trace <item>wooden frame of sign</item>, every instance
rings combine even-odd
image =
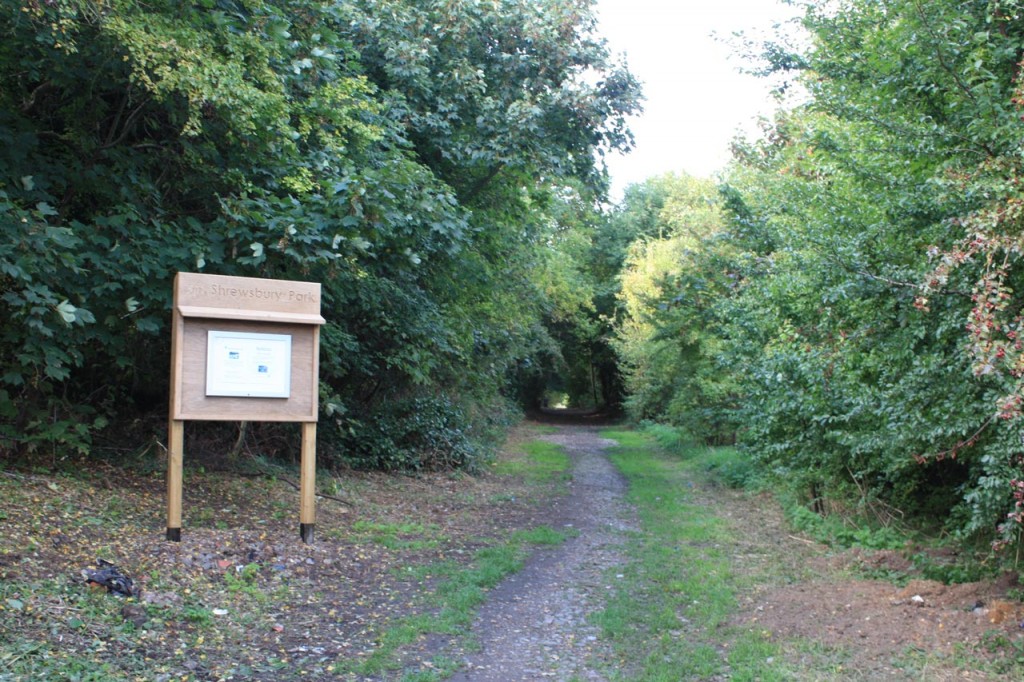
[[[318,366],[320,325],[326,321],[320,314],[320,283],[316,283],[188,273],[179,273],[175,276],[171,348],[171,367],[167,485],[167,540],[180,541],[182,513],[182,470],[185,420],[249,421],[286,421],[302,423],[300,491],[300,535],[305,543],[312,543],[315,518],[316,423],[318,416]]]

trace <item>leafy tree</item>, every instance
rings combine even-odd
[[[728,294],[729,276],[720,270],[723,244],[720,237],[724,226],[718,194],[713,182],[684,176],[668,175],[646,181],[647,190],[626,195],[623,215],[640,215],[647,219],[635,228],[638,237],[630,247],[620,281],[621,315],[616,326],[616,348],[627,376],[627,408],[637,419],[660,419],[682,426],[710,442],[732,440],[735,426],[723,417],[735,397],[735,383],[732,370],[719,364],[722,328],[715,309],[719,298]],[[660,196],[658,214],[651,216],[647,197]],[[630,207],[631,196],[642,198],[639,208]]]
[[[323,442],[367,466],[469,465],[486,439],[511,372],[544,345],[539,319],[546,304],[536,276],[549,231],[548,208],[560,186],[577,178],[601,191],[600,152],[630,145],[624,119],[635,109],[639,90],[624,66],[610,63],[587,2],[324,2],[313,0],[207,0],[191,3],[134,0],[21,2],[3,1],[0,11],[0,214],[11,229],[0,247],[0,351],[9,360],[0,379],[0,438],[5,450],[71,446],[86,452],[97,428],[161,405],[166,393],[166,334],[171,278],[179,269],[323,281],[326,324],[322,336]]]
[[[953,527],[966,532],[990,530],[1010,502],[1007,439],[1018,428],[1007,423],[989,431],[999,381],[971,371],[960,330],[972,314],[970,267],[954,272],[929,262],[929,253],[950,252],[956,262],[965,216],[975,215],[995,188],[963,184],[961,179],[990,164],[1019,139],[1012,101],[1020,44],[1015,3],[924,3],[895,0],[884,2],[810,3],[804,22],[812,38],[810,50],[777,62],[800,69],[811,100],[802,110],[780,118],[761,145],[739,149],[740,165],[729,180],[735,228],[763,269],[745,282],[736,316],[757,331],[743,353],[751,368],[747,414],[752,428],[747,435],[755,453],[774,466],[820,484],[847,485],[880,500],[945,516],[952,496],[961,496]],[[921,282],[931,282],[932,297],[919,297]]]
[[[591,346],[591,332],[577,333],[593,325],[577,314],[569,321],[564,304],[554,300],[551,275],[555,257],[561,258],[561,273],[575,277],[560,245],[570,213],[589,214],[604,188],[603,170],[594,157],[632,144],[624,119],[638,109],[638,87],[624,66],[610,62],[604,43],[596,35],[591,1],[539,2],[512,0],[497,3],[387,3],[390,12],[382,12],[380,3],[363,3],[366,21],[359,23],[370,77],[398,101],[417,157],[455,190],[461,203],[471,208],[475,237],[472,256],[463,255],[463,274],[487,283],[479,287],[456,287],[455,317],[470,327],[480,349],[485,349],[481,370],[499,384],[516,373],[527,403],[537,403],[549,376],[567,371],[579,388],[593,380],[579,381],[580,369],[593,363],[579,361],[594,354],[574,352]],[[518,290],[513,284],[533,279],[538,272],[545,290]],[[496,364],[493,353],[498,349],[517,349]],[[481,300],[479,292],[489,290],[502,297],[498,301]],[[568,365],[551,332],[570,350]],[[515,320],[490,325],[496,311]],[[573,387],[573,394],[590,393]],[[482,314],[481,325],[471,322]]]
[[[823,496],[851,496],[887,521],[894,507],[937,519],[964,536],[988,536],[1004,520],[1000,541],[1020,541],[1020,517],[1013,512],[1020,474],[1020,363],[1019,163],[1020,118],[1021,2],[980,3],[848,0],[805,3],[806,40],[794,46],[767,44],[758,70],[784,74],[807,93],[803,101],[766,123],[762,139],[735,143],[735,161],[720,187],[725,228],[700,244],[700,259],[665,241],[664,223],[640,201],[629,207],[648,239],[632,248],[622,292],[630,314],[621,339],[633,376],[631,403],[645,416],[696,425],[704,405],[722,421],[738,425],[747,451],[800,489],[820,509]],[[731,401],[694,400],[694,378],[706,366],[732,369]],[[699,328],[706,343],[690,356],[681,351],[696,347],[680,332]],[[690,305],[694,290],[710,292],[706,304]]]

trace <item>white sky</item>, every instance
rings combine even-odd
[[[728,146],[738,129],[752,130],[757,115],[770,113],[774,108],[768,98],[769,85],[754,77],[738,73],[742,61],[736,56],[731,57],[728,41],[736,30],[755,34],[770,31],[773,24],[794,16],[795,10],[774,0],[598,0],[596,9],[600,23],[600,32],[608,41],[613,54],[625,53],[631,72],[644,83],[644,113],[630,123],[636,139],[636,147],[628,156],[614,155],[607,159],[613,181],[612,198],[617,201],[626,185],[672,171],[708,177],[724,166],[729,157]]]

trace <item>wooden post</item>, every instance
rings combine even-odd
[[[182,484],[184,421],[173,419],[169,421],[168,440],[167,485],[167,519],[166,540],[180,542],[182,523]]]
[[[300,489],[300,532],[303,542],[309,544],[313,542],[314,531],[316,516],[315,502],[316,448],[316,422],[303,422],[302,427]]]

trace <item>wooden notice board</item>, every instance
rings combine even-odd
[[[318,414],[319,329],[325,321],[320,312],[320,283],[187,273],[178,273],[175,279],[171,351],[171,382],[169,427],[168,508],[167,538],[180,541],[181,519],[181,468],[183,456],[183,422],[189,420],[248,421],[287,421],[303,423],[300,532],[305,542],[311,542],[315,516],[313,485],[315,477],[315,431]]]

